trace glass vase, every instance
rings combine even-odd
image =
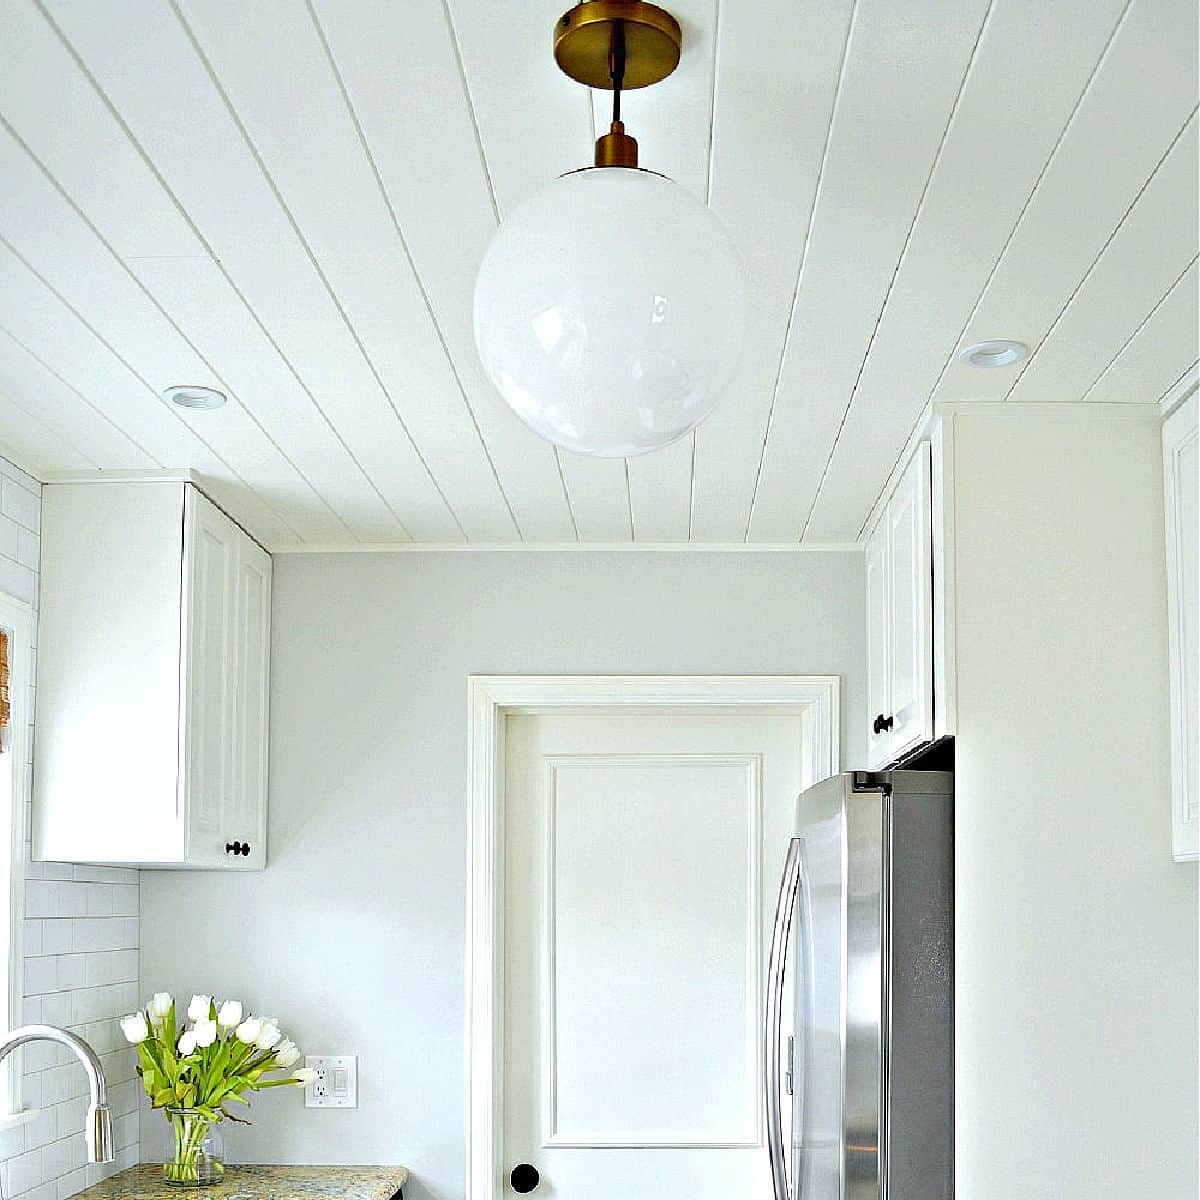
[[[171,1136],[167,1151],[169,1156],[163,1165],[163,1176],[168,1185],[180,1187],[204,1187],[220,1182],[224,1175],[223,1147],[220,1134],[213,1119],[195,1109],[167,1108],[167,1114]]]

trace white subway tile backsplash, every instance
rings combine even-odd
[[[120,1032],[118,1018],[138,1006],[139,875],[135,869],[73,864],[26,862],[23,939],[23,1001],[17,1020],[71,1027],[98,1050],[108,1075],[110,1101],[119,1120],[117,1161],[105,1166],[85,1167],[82,1131],[86,1104],[86,1076],[69,1051],[46,1042],[25,1046],[21,1101],[26,1108],[40,1110],[31,1121],[0,1132],[0,1189],[5,1200],[65,1200],[87,1186],[138,1162],[136,1115],[142,1096],[134,1071],[136,1059]],[[38,572],[40,549],[40,484],[16,466],[0,458],[0,588],[35,606],[33,645],[37,643]],[[27,852],[32,809],[27,799],[23,814]],[[32,764],[26,770],[27,796],[31,794]],[[31,688],[30,701],[36,705],[36,688]]]
[[[0,482],[0,511],[18,524],[35,533],[40,532],[40,490],[36,492],[5,476]]]
[[[20,564],[35,571],[39,569],[40,546],[40,535],[20,527],[18,535],[17,559]]]
[[[109,917],[105,918],[84,918],[73,921],[73,949],[77,951],[95,951],[125,949],[136,949],[138,945],[138,917]]]
[[[25,916],[30,917],[60,917],[59,898],[59,883],[36,879],[27,879],[25,885]]]
[[[74,882],[63,882],[58,885],[59,889],[59,914],[66,917],[81,917],[89,915],[88,892],[89,884]]]
[[[42,954],[62,954],[70,952],[73,947],[73,940],[72,921],[65,919],[50,919],[41,921],[42,943]]]

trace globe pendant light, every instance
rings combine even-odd
[[[568,173],[517,208],[502,224],[482,260],[474,295],[474,332],[483,367],[502,396],[527,425],[562,448],[600,456],[633,456],[664,447],[696,427],[711,411],[736,371],[744,330],[745,295],[741,269],[730,240],[707,206],[665,177],[637,166],[637,145],[620,120],[621,89],[646,86],[667,77],[679,62],[680,27],[666,11],[639,0],[586,0],[565,14],[555,26],[555,58],[562,70],[581,83],[614,91],[611,131],[596,142],[595,166]]]

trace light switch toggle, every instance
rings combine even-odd
[[[305,1105],[309,1108],[357,1108],[357,1055],[329,1056],[309,1056],[305,1057],[305,1065],[316,1071],[316,1079],[305,1087]]]

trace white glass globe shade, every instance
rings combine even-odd
[[[707,206],[665,177],[635,168],[602,167],[572,172],[518,207],[500,227],[481,264],[474,297],[474,334],[485,371],[508,403],[535,432],[569,450],[605,456],[633,456],[663,447],[694,428],[712,409],[736,371],[745,324],[745,294],[741,268],[728,237]]]

